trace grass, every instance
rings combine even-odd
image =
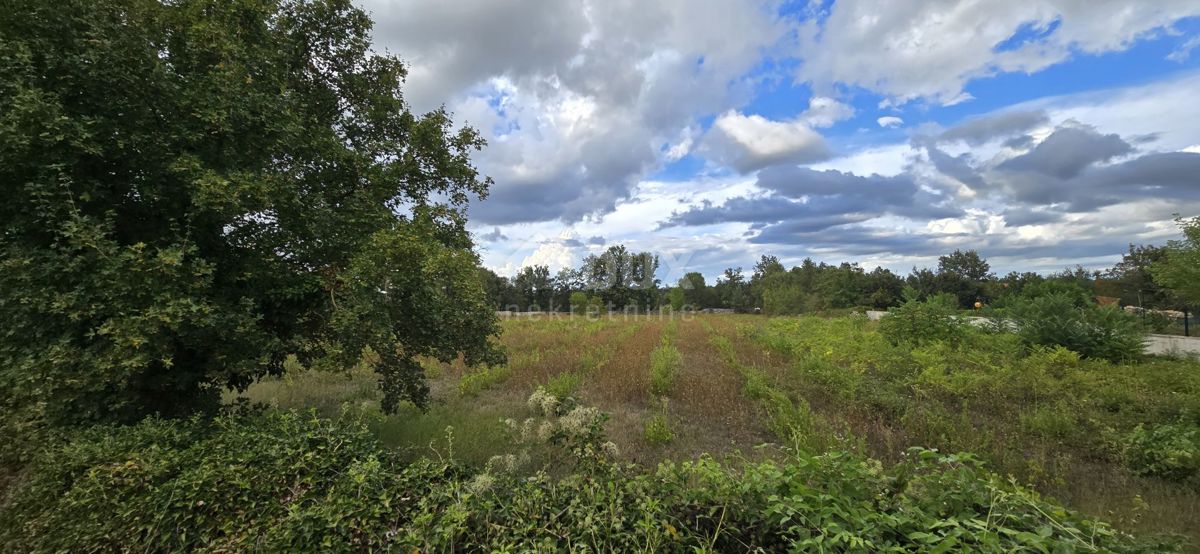
[[[645,316],[620,320],[504,320],[502,340],[510,354],[507,366],[468,370],[461,362],[423,361],[433,400],[427,412],[406,405],[397,415],[378,415],[372,428],[382,441],[412,459],[448,455],[480,465],[512,445],[501,420],[529,417],[525,399],[539,386],[558,399],[572,398],[611,415],[604,428],[626,460],[648,463],[711,456],[770,457],[779,449],[759,448],[765,442],[819,453],[829,449],[858,450],[888,465],[899,463],[910,445],[974,453],[989,466],[1073,507],[1133,531],[1195,535],[1200,526],[1200,484],[1138,475],[1128,468],[1124,446],[1135,427],[1200,424],[1200,364],[1186,359],[1153,358],[1135,365],[1082,360],[1065,350],[1027,350],[1013,338],[974,330],[957,346],[894,347],[879,335],[876,324],[857,318],[779,318],[714,315],[679,320]],[[279,408],[312,408],[329,415],[345,408],[378,412],[375,376],[365,363],[346,373],[315,373],[292,364],[284,376],[254,384],[243,396]]]
[[[662,344],[651,353],[650,360],[650,391],[653,396],[662,397],[670,395],[677,374],[682,363],[682,356],[679,350],[664,339]]]

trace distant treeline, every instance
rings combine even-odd
[[[1042,288],[1071,291],[1085,296],[1114,299],[1121,304],[1161,309],[1182,307],[1171,292],[1152,281],[1149,266],[1164,258],[1165,246],[1133,246],[1112,269],[1092,272],[1080,266],[1047,275],[1030,272],[1011,272],[1000,277],[993,273],[987,260],[974,250],[958,250],[940,257],[936,268],[915,268],[905,277],[882,267],[867,271],[855,263],[828,264],[807,258],[789,270],[776,256],[762,256],[747,278],[740,267],[727,269],[711,284],[698,272],[687,273],[676,283],[664,285],[655,276],[659,266],[658,256],[646,252],[636,253],[619,244],[598,255],[589,255],[578,268],[564,268],[553,276],[547,266],[526,266],[509,279],[484,268],[480,270],[487,294],[497,309],[518,311],[647,310],[670,307],[676,310],[718,308],[783,315],[853,308],[883,309],[902,304],[906,287],[922,299],[941,294],[952,294],[963,308],[1003,301],[1005,297]]]

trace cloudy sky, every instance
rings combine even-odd
[[[751,267],[760,254],[775,254],[790,266],[808,256],[828,262],[852,261],[906,272],[956,248],[977,248],[997,270],[1057,270],[1071,264],[1107,268],[1130,243],[1160,243],[1175,236],[1172,213],[1200,214],[1200,0],[1044,0],[767,2],[750,0],[359,0],[376,21],[375,45],[410,63],[406,95],[417,112],[444,105],[460,123],[480,128],[490,143],[474,160],[496,183],[489,198],[470,207],[471,225],[486,265],[506,275],[529,263],[560,268],[615,243],[661,254],[665,282],[695,270],[714,278],[724,267]]]

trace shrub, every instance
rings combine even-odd
[[[548,381],[545,386],[546,392],[561,400],[573,396],[582,384],[582,379],[577,373],[571,372],[566,372],[555,376]]]
[[[940,295],[923,302],[911,297],[901,306],[891,309],[880,322],[879,332],[892,344],[904,344],[919,345],[939,341],[957,344],[962,340],[966,332],[966,324],[955,316],[957,304],[947,295]]]
[[[500,366],[487,366],[477,371],[463,375],[458,384],[458,388],[461,395],[465,397],[473,397],[478,395],[484,390],[489,389],[508,379],[511,375],[512,371],[510,367],[506,365]]]
[[[1011,308],[1021,339],[1029,345],[1062,346],[1078,353],[1083,357],[1100,358],[1115,362],[1134,360],[1141,357],[1144,347],[1145,329],[1137,318],[1111,306],[1103,307],[1090,304],[1078,306],[1074,297],[1065,293],[1053,293],[1042,296],[1020,300]]]
[[[574,291],[569,296],[569,305],[572,314],[582,315],[587,311],[589,303],[589,299],[586,293],[579,291]]]
[[[593,456],[594,461],[559,479],[540,473],[524,478],[507,472],[517,461],[497,456],[480,472],[447,460],[401,464],[375,441],[360,421],[322,419],[291,413],[217,418],[214,422],[148,420],[131,427],[98,427],[47,447],[0,510],[0,550],[8,552],[179,551],[223,552],[236,551],[552,551],[563,547],[591,551],[990,551],[1165,551],[1172,545],[1144,543],[1057,505],[984,469],[972,456],[914,449],[894,468],[884,469],[878,462],[849,453],[792,454],[781,460],[723,465],[707,457],[692,462],[663,464],[652,470],[610,462],[592,410],[578,407],[555,417],[564,429],[576,429],[575,422],[592,421],[569,456]]]
[[[682,356],[679,350],[665,341],[651,353],[650,374],[650,391],[652,395],[661,397],[669,394],[673,386],[675,377],[682,363]]]
[[[1139,425],[1126,437],[1125,454],[1126,464],[1138,475],[1154,476],[1176,481],[1181,481],[1193,478],[1200,474],[1200,428],[1195,425],[1182,423],[1158,425],[1148,429]]]
[[[675,434],[665,414],[660,413],[652,416],[646,421],[644,429],[644,437],[646,441],[652,444],[665,444],[670,442],[675,439]]]

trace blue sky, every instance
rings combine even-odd
[[[490,143],[474,160],[496,183],[489,198],[471,205],[471,223],[484,264],[506,275],[533,263],[558,269],[615,243],[660,254],[665,282],[695,270],[714,278],[726,267],[750,268],[761,254],[774,254],[790,266],[808,257],[833,263],[849,261],[901,271],[935,264],[937,255],[959,248],[977,248],[997,270],[1053,271],[1073,264],[1108,268],[1131,243],[1161,243],[1175,236],[1172,214],[1200,215],[1200,76],[1200,1],[1082,3],[1053,0],[930,2],[924,0],[805,2],[730,0],[636,2],[535,0],[361,0],[376,22],[375,47],[399,55],[410,64],[406,96],[417,112],[445,106],[458,123],[480,128]]]

